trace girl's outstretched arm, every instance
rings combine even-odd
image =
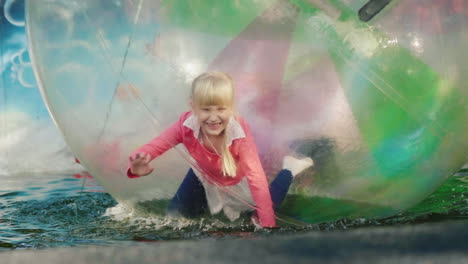
[[[129,158],[130,170],[130,174],[132,175],[141,176],[145,176],[151,174],[151,173],[154,169],[149,166],[150,158],[152,157],[148,154],[144,153],[138,153],[134,156],[130,156]]]
[[[158,136],[153,139],[148,143],[139,148],[130,154],[129,163],[127,170],[127,176],[130,178],[136,178],[142,176],[147,175],[153,171],[150,167],[151,172],[144,174],[133,174],[131,170],[132,160],[136,160],[137,156],[141,158],[141,154],[146,156],[145,160],[148,164],[152,160],[161,155],[171,148],[175,147],[177,145],[182,142],[182,129],[183,123],[186,118],[190,113],[189,112],[182,114],[180,118],[175,122],[167,129]],[[146,173],[147,171],[143,172]]]

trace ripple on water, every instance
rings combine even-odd
[[[38,248],[77,245],[127,243],[144,241],[148,242],[187,239],[230,239],[234,238],[247,239],[301,232],[311,232],[335,230],[344,230],[359,227],[366,227],[401,224],[410,224],[448,219],[468,219],[468,211],[468,176],[460,176],[452,177],[434,193],[421,203],[404,213],[385,219],[344,219],[336,218],[326,222],[313,225],[285,226],[277,230],[255,231],[247,216],[236,222],[232,223],[221,217],[204,216],[197,219],[169,218],[164,215],[168,200],[142,202],[130,210],[117,202],[90,180],[81,193],[82,179],[70,179],[70,175],[61,175],[62,179],[53,180],[33,181],[27,187],[28,192],[20,190],[21,184],[15,188],[11,186],[7,191],[0,191],[0,247],[4,249],[19,248]],[[54,181],[53,189],[49,184]]]

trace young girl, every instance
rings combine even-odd
[[[250,131],[249,127],[242,117],[235,115],[234,90],[233,81],[227,74],[219,72],[207,72],[199,76],[193,81],[190,101],[192,111],[183,113],[178,120],[160,135],[131,154],[129,158],[129,167],[126,174],[130,179],[150,174],[154,170],[149,165],[150,161],[159,156],[169,149],[181,143],[185,146],[194,161],[186,176],[171,202],[169,206],[169,213],[192,217],[202,214],[208,208],[213,215],[222,211],[232,221],[238,218],[241,212],[254,210],[248,204],[255,204],[259,222],[262,227],[276,227],[275,216],[273,208],[277,209],[283,200],[295,175],[314,164],[310,158],[297,159],[291,156],[286,156],[283,161],[283,169],[269,187],[264,171],[260,162],[255,143]]]

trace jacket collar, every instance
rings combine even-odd
[[[230,146],[234,140],[244,138],[246,137],[245,133],[242,127],[238,121],[233,117],[231,117],[226,127],[226,138],[227,146]],[[193,130],[193,134],[195,138],[201,142],[203,141],[200,137],[200,131],[201,127],[194,113],[193,113],[184,121],[183,125],[188,128],[192,130]]]

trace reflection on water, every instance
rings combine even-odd
[[[337,217],[326,222],[313,225],[295,226],[287,226],[271,231],[255,231],[246,218],[233,223],[228,222],[224,219],[216,217],[207,217],[199,219],[170,219],[163,216],[167,201],[142,202],[133,212],[127,212],[88,175],[84,174],[66,175],[53,175],[7,176],[3,177],[0,189],[0,248],[6,249],[23,248],[37,248],[99,244],[134,243],[142,241],[149,242],[186,239],[228,239],[237,238],[246,239],[282,235],[296,232],[319,232],[386,225],[412,224],[453,219],[468,220],[468,174],[461,172],[451,178],[429,197],[419,204],[406,212],[390,218],[377,220],[367,219],[341,219]]]

